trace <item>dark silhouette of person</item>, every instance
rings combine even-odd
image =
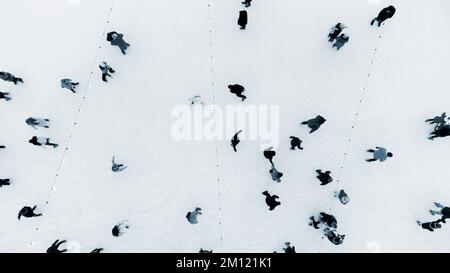
[[[323,124],[326,122],[326,119],[320,115],[318,115],[318,116],[309,120],[302,122],[301,125],[306,125],[312,130],[308,133],[312,133],[318,130],[321,126]]]
[[[297,147],[299,150],[303,150],[303,147],[301,147],[302,141],[302,140],[298,139],[300,138],[294,136],[290,136],[291,142],[290,141],[291,146],[290,150],[295,150]]]
[[[231,146],[232,146],[234,151],[237,152],[236,146],[240,143],[240,141],[238,137],[238,136],[242,131],[243,130],[239,130],[233,137],[231,141]]]
[[[318,179],[321,183],[320,185],[326,185],[332,182],[333,180],[330,174],[332,173],[330,171],[322,172],[322,170],[318,169],[316,171],[318,175],[317,177]]]
[[[20,220],[22,216],[26,218],[37,217],[38,217],[43,215],[41,213],[37,214],[33,211],[35,210],[37,206],[33,206],[32,208],[28,206],[25,206],[19,211],[18,218]]]
[[[265,150],[264,150],[263,154],[265,158],[269,160],[272,165],[274,165],[273,161],[273,157],[277,154],[276,153],[275,151],[272,151],[273,147],[270,147]]]
[[[59,239],[57,239],[47,250],[46,252],[50,254],[56,254],[63,253],[67,251],[67,249],[60,250],[58,249],[60,245],[66,242],[66,240],[59,241]]]
[[[282,204],[280,202],[276,200],[276,199],[280,198],[276,195],[271,195],[267,192],[269,191],[264,191],[262,194],[266,196],[265,200],[267,205],[269,206],[269,210],[273,210],[278,206]]]
[[[248,18],[247,11],[243,10],[239,12],[238,25],[242,28],[240,29],[245,29],[248,22]]]

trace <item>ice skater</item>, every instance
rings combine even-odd
[[[231,146],[232,146],[234,151],[237,152],[237,149],[236,148],[239,143],[240,143],[240,139],[238,137],[239,134],[242,133],[242,130],[239,130],[233,137],[231,141]]]
[[[115,156],[113,156],[112,161],[112,171],[115,172],[120,172],[126,169],[127,167],[127,166],[123,164],[119,164],[115,162]]]
[[[244,95],[241,94],[245,91],[245,88],[242,86],[238,84],[233,84],[235,85],[228,85],[228,86],[230,93],[234,94],[238,97],[242,99],[243,102],[247,97]]]
[[[248,22],[248,18],[247,11],[243,10],[239,12],[239,15],[238,22],[237,22],[240,27],[240,29],[246,29],[246,26]]]
[[[37,206],[33,206],[32,208],[28,206],[25,206],[19,211],[18,216],[18,220],[20,220],[22,216],[26,218],[29,218],[42,216],[42,214],[41,213],[37,214],[34,212]]]
[[[373,158],[365,160],[368,162],[373,162],[378,160],[381,162],[383,162],[389,158],[393,157],[393,155],[392,153],[387,151],[385,148],[381,147],[376,147],[376,150],[372,149],[366,151],[373,154]]]
[[[0,79],[1,79],[7,82],[13,82],[16,86],[18,82],[24,83],[23,82],[22,78],[16,77],[10,73],[8,72],[0,72]]]
[[[112,46],[118,46],[123,54],[126,55],[126,49],[131,45],[124,41],[123,36],[125,35],[121,34],[118,33],[114,31],[107,34],[107,41],[109,41],[110,42]]]
[[[329,228],[325,228],[324,230],[324,234],[329,240],[331,242],[336,245],[340,245],[343,243],[345,236],[346,235],[341,235],[336,233],[335,230]]]
[[[197,224],[198,222],[198,216],[203,214],[201,208],[197,207],[192,212],[188,212],[186,215],[186,219],[187,219],[189,223],[193,224]]]
[[[103,63],[99,65],[99,67],[102,73],[102,79],[104,82],[108,82],[107,77],[111,77],[113,76],[109,73],[115,73],[115,70],[110,67],[106,62],[101,62]]]
[[[271,174],[272,180],[278,182],[278,183],[281,182],[281,178],[283,175],[283,173],[279,172],[275,167],[273,164],[272,167],[269,172]]]
[[[306,125],[311,129],[310,134],[318,130],[326,121],[326,119],[320,115],[318,115],[318,116],[309,120],[302,122],[301,125]]]
[[[435,123],[435,130],[441,127],[442,127],[448,123],[446,123],[446,119],[447,117],[446,112],[445,112],[440,115],[442,116],[435,116],[435,117],[431,119],[428,119],[424,122],[430,123],[428,124],[434,125]]]
[[[329,171],[323,172],[321,171],[323,170],[319,169],[315,171],[318,173],[317,178],[321,183],[322,184],[319,184],[323,186],[328,184],[334,181],[330,174],[332,173]]]
[[[43,146],[47,145],[48,146],[52,146],[53,148],[57,148],[58,146],[58,144],[52,143],[50,142],[50,138],[40,137],[34,136],[29,140],[29,144],[30,143],[36,146]]]
[[[436,129],[432,132],[430,137],[429,138],[430,140],[434,140],[434,138],[441,138],[445,137],[450,136],[450,125],[448,124],[446,124],[438,128],[434,128]]]
[[[123,235],[128,227],[129,229],[128,221],[125,220],[115,225],[112,230],[112,234],[114,237],[118,237]]]
[[[102,248],[96,248],[89,253],[93,254],[97,254],[103,252],[104,249]]]
[[[420,221],[416,221],[418,225],[422,227],[424,229],[426,229],[432,232],[434,232],[435,229],[439,229],[443,226],[440,223],[444,221],[442,219],[438,219],[440,220],[429,222],[423,223]]]
[[[290,243],[291,242],[285,242],[285,247],[283,249],[286,254],[294,254],[296,253],[295,248],[295,246],[291,246]]]
[[[276,154],[276,152],[271,150],[274,148],[272,147],[270,147],[265,150],[264,150],[263,154],[266,159],[268,159],[272,166],[273,164],[274,166],[273,159]]]
[[[4,99],[6,101],[10,101],[11,99],[12,98],[8,95],[11,93],[7,92],[0,92],[0,99]]]
[[[302,148],[301,145],[303,141],[299,139],[300,138],[294,136],[290,136],[291,142],[290,140],[291,148],[289,149],[294,150],[297,148],[300,150],[303,150],[303,146]]]
[[[346,205],[350,200],[349,196],[348,195],[345,191],[341,189],[340,191],[336,191],[334,194],[334,197],[338,198],[343,205]]]
[[[50,121],[49,119],[37,118],[30,117],[25,120],[26,124],[34,128],[35,129],[37,129],[37,127],[49,128],[50,126]]]
[[[338,23],[331,29],[328,35],[328,40],[329,42],[333,42],[341,33],[343,29],[347,28],[344,24],[340,23]]]
[[[69,89],[70,90],[74,93],[76,93],[75,89],[78,84],[79,86],[79,83],[78,82],[74,82],[70,79],[66,78],[61,80],[61,88],[65,89]]]
[[[251,1],[253,0],[244,0],[244,2],[240,2],[245,5],[246,8],[251,6]]]
[[[349,40],[349,36],[347,34],[343,33],[344,34],[340,34],[336,39],[335,42],[332,47],[339,51]]]
[[[207,250],[200,248],[199,252],[200,254],[204,254],[213,253],[213,250]]]
[[[269,210],[274,210],[277,206],[281,205],[281,203],[275,199],[279,199],[279,196],[275,195],[271,195],[267,192],[269,191],[265,191],[261,193],[266,196],[265,201],[268,206],[269,206]]]
[[[383,22],[393,17],[396,11],[395,7],[391,5],[383,9],[379,12],[378,16],[374,18],[371,22],[371,26],[372,25],[376,22],[378,22],[378,27],[380,27]]]
[[[63,249],[61,250],[59,249],[60,245],[66,243],[66,240],[59,241],[59,239],[58,239],[47,249],[46,253],[50,254],[54,254],[63,253],[67,251],[67,249]]]
[[[336,217],[330,214],[328,214],[324,212],[320,212],[319,217],[320,218],[318,218],[321,224],[325,225],[330,228],[336,229],[337,227],[337,221]]]
[[[10,179],[0,179],[0,188],[3,186],[9,186],[10,184]]]
[[[429,212],[433,215],[442,215],[442,218],[441,218],[444,223],[446,219],[450,218],[450,207],[443,206],[441,203],[435,202],[434,201],[434,205],[440,210],[429,210]]]

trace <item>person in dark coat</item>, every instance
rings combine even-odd
[[[125,231],[125,230],[129,228],[128,221],[123,221],[114,226],[112,230],[112,234],[114,237],[118,237],[122,235]]]
[[[345,205],[350,201],[350,199],[348,195],[345,191],[341,189],[340,191],[336,191],[334,194],[335,197],[339,199],[342,204]]]
[[[315,228],[316,229],[320,229],[321,222],[317,219],[316,218],[315,216],[312,216],[308,219],[310,219],[310,221],[309,225]]]
[[[5,149],[6,147],[4,145],[0,145],[0,149]]]
[[[200,254],[204,254],[213,253],[213,250],[206,250],[201,248],[199,251]]]
[[[29,140],[29,144],[30,143],[36,146],[45,146],[43,145],[52,146],[54,148],[58,147],[58,144],[52,143],[51,143],[49,138],[47,138],[34,136]]]
[[[46,253],[51,254],[56,254],[63,253],[67,251],[67,249],[60,250],[58,249],[60,245],[65,243],[67,241],[65,240],[59,241],[59,239],[58,239],[47,249]]]
[[[282,249],[284,250],[286,254],[294,254],[296,253],[295,248],[295,246],[291,246],[290,243],[291,242],[285,242],[285,248]]]
[[[13,82],[16,86],[18,82],[24,83],[23,82],[22,78],[16,77],[10,73],[8,72],[0,72],[0,79],[1,79],[8,82]]]
[[[231,141],[231,146],[232,146],[234,151],[237,152],[237,148],[236,150],[237,145],[241,142],[240,141],[238,137],[238,136],[242,131],[243,130],[239,130],[233,137]]]
[[[248,7],[251,6],[251,1],[253,0],[244,0],[244,2],[240,2],[246,6],[244,7]]]
[[[78,82],[74,82],[70,79],[66,78],[61,80],[61,88],[65,89],[69,89],[70,90],[74,93],[76,93],[75,89],[78,84],[79,86],[79,83]]]
[[[337,220],[335,217],[335,216],[322,212],[321,212],[318,219],[320,222],[320,223],[325,225],[330,228],[336,229],[337,227]]]
[[[268,191],[264,191],[262,194],[266,196],[265,200],[267,205],[269,206],[269,210],[273,210],[278,206],[282,204],[280,202],[276,200],[276,199],[280,198],[276,195],[273,195],[273,196],[268,193]]]
[[[101,253],[104,249],[102,248],[95,248],[95,249],[90,252],[90,253],[95,254]]]
[[[11,99],[12,98],[8,95],[11,93],[7,92],[0,92],[0,99],[5,99],[3,100],[10,101]]]
[[[18,217],[19,221],[22,216],[26,218],[37,217],[42,216],[42,214],[41,213],[37,214],[33,211],[35,210],[37,206],[33,206],[33,208],[32,208],[28,206],[24,206],[19,212]]]
[[[245,29],[248,22],[248,18],[247,11],[243,10],[239,12],[238,25],[242,28],[240,29]]]
[[[343,33],[344,34],[340,34],[336,39],[335,42],[332,47],[337,49],[338,50],[346,44],[349,40],[349,36],[347,34]]]
[[[273,164],[272,167],[269,172],[270,172],[271,176],[273,181],[280,182],[281,182],[281,178],[283,175],[283,173],[279,172],[275,167]]]
[[[326,185],[332,182],[333,180],[330,174],[332,173],[330,171],[322,172],[323,171],[319,169],[317,170],[316,171],[318,175],[317,178],[321,183],[322,186]]]
[[[328,40],[329,42],[333,42],[341,33],[344,28],[347,28],[344,24],[340,23],[338,23],[331,29],[328,35]]]
[[[114,31],[107,34],[107,41],[108,41],[114,46],[118,46],[123,54],[125,55],[126,53],[127,48],[131,45],[124,41],[123,36],[125,35],[121,34],[118,33]]]
[[[49,128],[50,126],[50,120],[45,118],[36,118],[30,117],[25,120],[26,124],[34,128],[35,129],[37,129],[37,127]]]
[[[430,140],[434,140],[434,138],[441,138],[445,137],[450,136],[450,125],[446,124],[442,126],[438,128],[437,128],[432,132],[430,137],[429,138]]]
[[[238,84],[233,84],[235,85],[228,85],[230,92],[231,93],[235,94],[236,96],[242,99],[243,102],[247,97],[244,95],[241,94],[245,91],[245,88],[242,86]]]
[[[446,119],[447,117],[446,112],[445,112],[440,115],[442,116],[435,116],[435,117],[431,119],[428,119],[424,122],[426,122],[433,125],[435,124],[435,130],[446,125]]]
[[[5,186],[9,186],[10,184],[10,179],[0,179],[0,187]]]
[[[290,136],[291,142],[290,140],[291,148],[289,149],[294,150],[297,148],[300,150],[303,150],[303,147],[301,147],[302,141],[302,140],[298,139],[300,138],[294,136]]]
[[[434,232],[435,229],[439,229],[443,226],[440,223],[444,221],[442,219],[438,219],[440,220],[429,222],[423,223],[419,221],[416,221],[418,225],[422,227],[424,229],[426,229],[432,232]]]
[[[371,25],[372,25],[376,22],[378,22],[378,27],[380,27],[383,22],[393,17],[396,11],[395,7],[391,5],[381,10],[377,17],[376,17],[371,21]]]
[[[271,165],[274,165],[273,161],[273,157],[277,154],[276,153],[275,151],[272,151],[273,147],[270,147],[265,150],[264,151],[263,153],[264,157],[270,161]]]
[[[302,122],[301,125],[306,125],[311,129],[310,133],[312,133],[318,130],[326,121],[326,119],[320,115],[318,115],[318,116],[314,118],[307,121]]]
[[[345,235],[341,235],[337,234],[334,230],[327,228],[323,230],[325,235],[329,240],[329,241],[336,245],[340,245],[342,244],[345,237]]]
[[[187,219],[189,223],[193,224],[197,224],[198,222],[198,216],[203,214],[201,208],[197,207],[193,210],[195,211],[191,211],[186,214],[186,219]]]
[[[433,215],[442,215],[442,218],[441,218],[444,223],[446,219],[450,218],[450,207],[443,206],[443,205],[437,202],[434,202],[435,206],[441,210],[437,211],[435,210],[430,210],[430,213]]]
[[[99,65],[99,67],[102,73],[102,80],[105,82],[107,82],[107,77],[111,77],[113,76],[109,73],[115,73],[115,70],[110,67],[106,62],[103,62],[103,63]]]

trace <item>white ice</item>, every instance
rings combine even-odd
[[[430,127],[423,120],[450,110],[448,64],[450,60],[450,38],[447,34],[450,26],[450,2],[446,0],[366,0],[257,0],[248,8],[249,24],[243,32],[236,24],[238,12],[244,8],[240,0],[173,0],[169,1],[107,0],[41,0],[1,0],[2,43],[0,47],[0,69],[23,77],[25,84],[15,86],[0,80],[0,92],[11,92],[13,101],[0,101],[0,144],[8,147],[0,152],[0,178],[12,178],[12,185],[0,188],[0,252],[43,252],[57,239],[67,239],[70,250],[86,252],[101,246],[107,252],[197,252],[201,248],[222,252],[280,252],[284,242],[289,241],[301,252],[448,252],[449,225],[432,233],[419,227],[415,220],[427,221],[434,219],[428,212],[435,200],[450,205],[449,139],[427,140]],[[228,141],[174,141],[171,136],[171,109],[177,104],[188,104],[191,97],[201,95],[204,103],[222,106],[241,103],[226,88],[232,82],[246,86],[246,105],[280,105],[280,147],[274,160],[278,169],[284,173],[281,183],[272,182],[269,172],[270,166],[256,141],[241,141],[235,154]],[[338,219],[339,232],[346,234],[344,244],[336,247],[308,224],[308,217],[321,211],[331,211]],[[337,53],[327,41],[328,30],[338,21],[347,25],[350,41]],[[113,30],[123,33],[131,46],[125,56],[107,43],[105,33]],[[365,150],[381,145],[394,153],[394,157],[382,163],[367,163]],[[392,3],[398,8],[395,16],[380,28],[370,26],[369,22],[384,7]],[[56,149],[35,147],[27,142],[33,135],[50,137],[61,145]],[[328,121],[312,135],[299,122],[322,114]],[[24,123],[29,116],[52,119],[52,128],[35,130]],[[16,219],[20,207],[36,205],[44,217]],[[315,178],[315,169],[331,170],[335,181],[323,188]],[[98,65],[105,60],[117,71],[108,83],[102,83]],[[265,190],[280,196],[281,206],[270,212],[261,193]],[[77,95],[60,88],[59,80],[68,77],[80,82]],[[111,236],[113,225],[128,219],[130,227],[122,237]],[[204,211],[196,225],[188,224],[185,214],[198,206]],[[292,134],[303,139],[304,151],[289,151],[289,138]],[[345,206],[332,196],[336,189],[345,189],[352,200]],[[118,174],[111,171],[112,155],[129,167]]]

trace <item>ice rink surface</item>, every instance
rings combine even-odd
[[[435,200],[450,205],[449,139],[427,140],[431,128],[423,121],[450,109],[450,79],[446,68],[450,58],[450,38],[446,34],[450,26],[450,2],[446,0],[398,0],[394,1],[332,0],[257,0],[248,8],[249,24],[243,32],[236,24],[238,12],[244,8],[239,0],[175,0],[169,1],[113,0],[31,0],[0,0],[3,7],[0,14],[3,41],[0,52],[0,71],[8,71],[23,78],[26,84],[16,86],[0,80],[0,92],[11,92],[13,101],[0,101],[0,144],[8,147],[0,152],[0,178],[12,178],[12,185],[0,188],[0,252],[43,252],[57,239],[66,239],[72,252],[87,252],[101,246],[108,252],[197,252],[201,248],[222,252],[280,252],[285,241],[290,241],[298,252],[449,252],[450,226],[432,233],[417,227],[416,220],[426,221],[434,219],[428,212]],[[173,106],[188,103],[190,96],[201,95],[205,104],[229,105],[240,104],[240,100],[228,92],[227,85],[234,83],[245,85],[247,99],[242,105],[280,105],[280,144],[275,159],[276,167],[284,173],[281,184],[273,182],[269,174],[270,164],[263,156],[258,141],[241,141],[235,154],[228,141],[174,141],[171,135]],[[308,217],[321,211],[330,212],[337,217],[339,232],[347,235],[343,245],[335,246],[308,224]],[[327,41],[328,30],[338,22],[346,24],[350,40],[338,53]],[[107,43],[105,33],[114,30],[122,33],[131,45],[125,56]],[[394,157],[382,163],[367,163],[365,149],[384,146],[394,153]],[[380,28],[370,26],[370,21],[384,7],[392,3],[397,9],[395,16]],[[35,147],[27,142],[33,135],[50,137],[61,145],[56,149]],[[300,123],[319,114],[328,121],[312,135]],[[24,123],[29,116],[51,118],[51,128],[35,130]],[[44,217],[16,219],[20,207],[37,205]],[[281,206],[270,212],[261,193],[265,190],[280,196]],[[331,170],[335,182],[322,187],[315,177],[315,169]],[[98,65],[105,60],[117,71],[108,83],[103,83]],[[112,226],[127,219],[131,227],[122,237],[111,236]],[[67,77],[80,82],[76,94],[60,88],[60,80]],[[186,213],[200,206],[203,211],[198,224],[192,225],[185,220]],[[345,189],[352,201],[345,206],[332,196],[336,189]],[[125,172],[111,173],[112,155],[129,166]],[[290,151],[289,140],[292,134],[304,140],[302,151]]]

